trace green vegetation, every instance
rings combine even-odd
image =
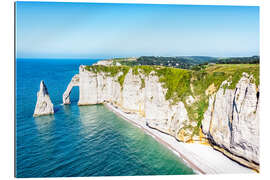
[[[260,57],[258,56],[254,56],[250,57],[237,57],[223,58],[219,58],[217,62],[219,64],[259,64],[260,62]]]
[[[202,69],[209,64],[259,64],[260,60],[260,56],[244,57],[235,57],[221,58],[205,56],[180,56],[172,57],[150,56],[142,56],[138,58],[117,58],[113,59],[113,63],[115,66],[116,62],[118,62],[122,65],[130,66],[147,65],[162,66],[178,68],[185,69],[197,70],[197,71]]]
[[[199,70],[190,70],[159,66],[152,65],[150,66],[145,65],[139,66],[86,66],[87,71],[88,70],[96,73],[100,72],[104,72],[108,76],[115,76],[122,71],[122,75],[118,76],[118,81],[122,87],[126,75],[130,69],[132,69],[132,73],[139,76],[141,80],[141,88],[145,88],[145,81],[143,77],[148,76],[151,74],[159,77],[159,82],[162,83],[163,88],[167,89],[166,96],[165,94],[166,100],[170,101],[172,105],[180,101],[183,102],[187,110],[190,121],[198,123],[196,127],[192,127],[188,123],[184,129],[192,129],[193,133],[192,135],[198,135],[199,133],[204,113],[208,107],[208,102],[209,96],[216,92],[220,87],[223,81],[227,80],[232,83],[228,85],[223,86],[225,92],[226,89],[234,89],[237,83],[240,79],[242,77],[242,73],[245,72],[254,77],[253,81],[258,87],[259,83],[259,64],[212,64],[208,65],[204,64]],[[186,98],[191,95],[197,100],[191,105],[186,104]]]
[[[129,70],[129,68],[122,68],[123,70],[122,69],[123,74],[118,77],[118,81],[120,84],[121,88],[123,88],[123,84],[125,79],[125,77]]]
[[[249,74],[249,75],[253,75],[254,79],[254,83],[258,86],[260,82],[259,79],[259,64],[221,64],[213,66],[208,66],[205,70],[211,75],[211,79],[209,79],[209,81],[214,80],[214,81],[216,84],[221,83],[220,81],[227,79],[231,80],[232,82],[230,86],[227,87],[230,89],[234,89],[238,81],[239,81],[242,76],[243,72],[245,72]]]
[[[139,66],[133,66],[132,69],[132,73],[135,75],[139,75]]]
[[[159,77],[159,81],[162,83],[164,88],[168,89],[166,95],[166,100],[173,100],[172,102],[176,103],[177,102],[181,100],[186,96],[191,93],[190,86],[190,80],[192,72],[192,71],[188,70],[172,68],[160,66],[133,66],[132,69],[133,74],[138,75],[141,73],[147,76],[152,72]],[[108,76],[115,76],[119,73],[122,72],[123,74],[118,77],[118,81],[122,88],[125,77],[128,72],[130,68],[129,66],[104,66],[98,65],[96,66],[86,66],[85,69],[92,72],[96,73],[103,72]],[[142,82],[142,84],[141,88],[145,88],[145,82],[141,75],[140,77]]]
[[[121,65],[132,66],[137,59],[138,58],[113,58],[112,61],[113,61],[112,64],[115,65],[117,64],[115,63],[120,63]]]
[[[166,98],[166,100],[172,100],[173,104],[181,100],[188,94],[190,94],[190,83],[191,71],[182,69],[171,68],[162,66],[133,66],[132,69],[133,74],[137,75],[140,73],[139,72],[145,75],[145,76],[149,76],[152,71],[154,75],[155,75],[159,77],[159,82],[163,83],[163,87],[167,89]],[[141,78],[142,83],[142,87],[141,88],[145,87],[145,82],[143,78]]]
[[[141,80],[141,89],[145,88],[145,81],[142,77]]]
[[[163,85],[163,87],[167,89],[166,98],[166,100],[172,100],[173,104],[174,103],[181,101],[184,101],[186,96],[189,96],[187,95],[191,94],[190,82],[191,76],[191,71],[182,69],[171,68],[165,67],[166,68],[162,68],[156,69],[156,75],[159,76],[159,80]]]
[[[132,61],[130,60],[122,60],[121,63],[123,65],[131,66],[144,65],[148,65],[163,66],[179,68],[184,69],[191,69],[192,66],[206,62],[213,62],[217,59],[216,58],[203,56],[184,56],[174,57],[146,56],[142,56],[137,59]]]
[[[188,106],[185,102],[185,106],[187,110],[190,121],[193,121],[197,123],[198,124],[194,127],[193,127],[189,125],[186,127],[193,130],[192,136],[197,135],[199,135],[199,133],[201,126],[202,120],[204,117],[204,112],[207,110],[208,106],[208,98],[206,98],[206,96],[201,97],[203,98],[198,99],[198,101],[194,102],[195,103],[190,106]]]
[[[133,57],[129,57],[127,58],[113,58],[112,60],[117,62],[126,61],[135,61],[138,59]]]
[[[201,126],[201,120],[202,122],[204,112],[207,110],[208,104],[209,95],[210,95],[217,91],[220,87],[222,82],[226,80],[230,81],[232,84],[223,86],[225,94],[226,88],[230,89],[234,89],[236,85],[242,76],[242,73],[245,72],[254,77],[254,82],[258,87],[259,83],[259,64],[218,64],[214,65],[210,65],[199,71],[193,71],[192,80],[193,91],[192,96],[197,97],[197,101],[190,107],[186,106],[188,113],[190,119],[197,121],[197,126],[192,133],[198,135],[199,131],[199,127]],[[206,91],[213,83],[212,89],[212,93],[208,94],[205,93]]]
[[[229,64],[216,64],[218,65],[208,66],[202,70],[193,72],[193,79],[194,79],[192,83],[194,88],[194,93],[197,95],[203,94],[208,87],[212,84],[214,84],[216,90],[218,90],[222,82],[225,80],[231,81],[231,83],[229,86],[225,86],[225,88],[234,89],[237,83],[240,79],[242,77],[242,73],[245,72],[254,77],[254,82],[258,87],[259,83],[259,65],[257,64],[239,64],[235,65]]]

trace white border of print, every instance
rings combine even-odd
[[[210,180],[215,179],[235,179],[239,178],[247,180],[256,178],[265,179],[269,179],[270,175],[269,166],[269,134],[270,120],[268,119],[269,115],[270,99],[270,85],[269,81],[270,73],[270,57],[269,53],[270,30],[270,22],[268,17],[270,17],[270,1],[264,0],[91,0],[65,0],[67,1],[62,0],[59,2],[96,2],[119,3],[133,3],[168,4],[186,4],[209,5],[235,5],[256,6],[260,6],[260,33],[261,79],[261,99],[261,113],[260,111],[261,127],[260,135],[261,141],[261,170],[260,174],[240,174],[196,176],[198,175],[178,176],[139,176],[117,177],[106,177],[106,179],[122,180],[127,179],[152,179],[156,180],[167,179],[171,179],[175,180],[180,178],[191,179],[205,179]],[[1,179],[15,179],[14,176],[14,0],[1,0],[0,11],[0,21],[1,25],[0,42],[0,51],[1,83],[0,102],[1,117],[0,121],[1,125],[0,136],[1,147],[0,158],[0,168],[1,170],[0,175]],[[75,178],[78,179],[104,179],[104,177],[88,177],[86,178]],[[52,180],[60,178],[39,178]],[[54,0],[45,0],[49,2]],[[31,0],[35,2],[39,0]],[[70,180],[74,178],[66,178]]]

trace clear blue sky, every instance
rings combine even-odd
[[[259,7],[231,6],[203,6],[181,5],[156,5],[134,4],[105,4],[83,3],[21,2],[16,2],[16,54],[18,58],[104,58],[149,55],[162,56],[200,55],[207,56],[246,56],[259,55]]]

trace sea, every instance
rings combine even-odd
[[[163,145],[158,142],[142,130],[119,117],[102,105],[78,106],[79,92],[79,87],[74,87],[70,95],[71,101],[71,105],[62,105],[62,95],[71,79],[75,74],[79,73],[79,67],[81,64],[90,65],[98,61],[97,59],[92,60],[78,59],[16,59],[16,74],[15,79],[16,87],[15,128],[16,136],[15,143],[16,147],[15,152],[15,176],[20,178],[33,177],[71,177],[102,176],[165,175],[175,175],[194,174],[194,171],[190,168],[177,156]],[[54,107],[55,114],[46,116],[37,117],[33,117],[34,110],[41,80],[44,80]]]

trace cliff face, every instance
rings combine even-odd
[[[163,88],[158,77],[150,73],[150,75],[146,76],[142,74],[134,75],[130,69],[126,75],[122,86],[122,88],[117,79],[122,75],[122,71],[114,77],[108,76],[104,72],[98,73],[90,72],[86,70],[81,65],[80,70],[80,96],[78,104],[80,105],[97,104],[108,102],[120,108],[125,112],[130,113],[137,113],[146,119],[148,126],[155,128],[165,133],[169,134],[178,138],[178,134],[177,134],[184,124],[189,122],[187,112],[182,102],[178,102],[177,104],[173,105],[165,99],[166,89]]]
[[[188,95],[182,100],[174,101],[165,97],[168,90],[160,80],[159,76],[153,72],[147,73],[138,72],[134,74],[134,69],[130,69],[126,72],[120,71],[112,75],[110,73],[101,71],[97,72],[88,69],[84,66],[80,66],[79,73],[77,76],[80,89],[79,105],[84,105],[104,103],[110,103],[127,113],[136,113],[146,120],[147,125],[158,130],[171,135],[180,141],[186,142],[195,140],[202,141],[203,137],[208,139],[211,145],[233,159],[247,166],[259,170],[259,90],[254,83],[253,76],[243,73],[241,78],[233,89],[226,88],[231,82],[226,80],[222,82],[220,86],[215,89],[215,85],[210,85],[205,92],[208,103],[205,111],[202,111],[202,120],[197,122],[193,119],[198,118],[201,114],[190,115],[193,109],[199,109],[194,105],[199,103],[199,99],[203,95]],[[202,130],[203,134],[199,130],[199,133],[194,133],[197,126]],[[194,92],[194,87],[190,86],[191,92]]]
[[[219,89],[216,94],[212,95],[209,99],[209,105],[207,110],[204,115],[204,118],[202,122],[202,127],[203,131],[207,136],[211,142],[219,148],[223,148],[226,152],[225,153],[229,152],[233,155],[244,158],[245,160],[238,160],[244,164],[256,168],[256,165],[252,165],[252,162],[255,162],[255,164],[259,164],[259,90],[254,83],[251,83],[253,76],[249,77],[247,73],[243,73],[243,76],[237,84],[235,89],[228,89],[224,90],[223,87],[227,85],[230,82],[224,81]]]

